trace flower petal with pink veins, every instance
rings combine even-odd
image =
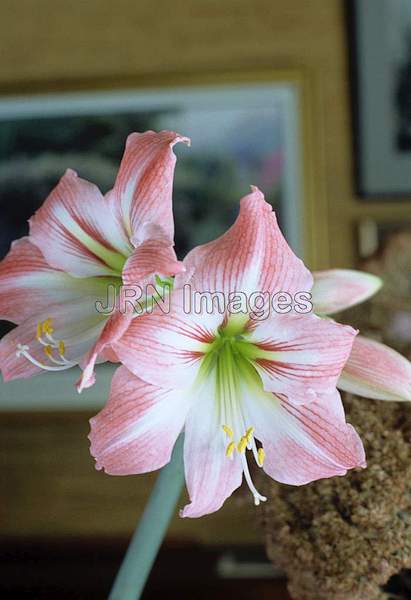
[[[352,350],[338,383],[338,387],[342,390],[377,400],[411,401],[411,362],[391,348],[381,343],[358,335],[354,342]]]
[[[107,319],[104,315],[97,312],[95,308],[95,297],[85,297],[65,304],[50,305],[46,310],[27,319],[2,338],[0,342],[0,368],[4,381],[20,378],[27,378],[47,370],[33,364],[23,355],[17,356],[18,345],[27,346],[27,350],[34,359],[42,364],[54,369],[56,365],[48,359],[44,351],[44,346],[37,340],[37,331],[38,323],[51,319],[53,330],[52,336],[57,342],[64,341],[64,356],[70,363],[77,364],[96,341],[103,329]],[[53,350],[53,357],[59,359],[57,350]]]
[[[248,397],[247,402],[247,411],[250,423],[255,427],[255,437],[261,441],[265,452],[264,471],[278,482],[293,485],[303,485],[319,479],[345,475],[348,469],[366,466],[364,449],[361,440],[352,426],[346,423],[340,396],[336,390],[332,393],[320,397],[314,402],[308,405],[297,405],[289,401],[283,396],[279,397],[265,393],[256,398]]]
[[[329,393],[334,389],[350,353],[356,331],[350,327],[339,324],[329,319],[322,319],[312,314],[274,314],[264,321],[254,323],[249,334],[244,337],[257,347],[253,363],[262,378],[264,390],[286,395],[295,403],[305,403],[315,400],[317,395]]]
[[[92,386],[95,382],[94,368],[99,355],[103,358],[110,357],[115,359],[114,362],[118,362],[118,358],[111,349],[111,344],[120,338],[129,327],[132,317],[130,313],[123,314],[121,313],[116,313],[109,317],[101,333],[96,342],[88,352],[80,366],[83,370],[82,375],[76,385],[78,393],[81,393],[84,389]],[[106,350],[106,355],[104,354]]]
[[[174,444],[183,427],[190,402],[188,398],[180,393],[155,387],[139,379],[122,366],[116,372],[112,381],[109,400],[104,409],[90,420],[91,430],[89,437],[91,443],[90,452],[96,460],[96,467],[112,475],[126,475],[143,473],[159,469],[169,462]]]
[[[150,280],[151,276],[158,274],[164,276],[172,276],[185,270],[183,264],[177,258],[172,244],[162,245],[157,240],[147,240],[138,246],[127,260],[123,269],[122,276],[124,284],[140,284]]]
[[[114,363],[119,363],[120,361],[118,357],[114,351],[110,346],[106,346],[101,352],[101,356],[104,361],[106,361]]]
[[[137,376],[152,384],[167,388],[184,389],[191,386],[197,376],[204,353],[214,338],[216,330],[223,320],[223,315],[217,313],[209,314],[205,312],[201,314],[190,313],[184,309],[184,290],[177,290],[172,293],[170,305],[155,309],[151,314],[144,314],[134,319],[128,329],[120,339],[112,344],[112,348],[123,364]]]
[[[143,133],[134,133],[128,136],[125,150],[114,187],[112,191],[117,203],[121,208],[122,217],[125,228],[131,240],[135,243],[135,238],[139,238],[139,230],[143,223],[150,223],[160,225],[171,241],[174,235],[174,227],[172,211],[172,192],[173,178],[176,158],[172,148],[178,142],[190,143],[189,139],[170,131],[155,132],[148,131]]]
[[[239,455],[235,452],[231,458],[226,457],[225,448],[225,443],[219,414],[218,405],[215,400],[215,375],[206,380],[200,389],[196,389],[195,400],[187,417],[185,427],[184,450],[185,477],[191,503],[186,505],[180,513],[181,517],[199,517],[213,512],[219,509],[227,498],[242,484],[242,467]]]
[[[378,292],[382,285],[382,280],[378,277],[372,274],[355,270],[341,269],[334,269],[314,272],[314,284],[311,292],[314,311],[318,314],[332,314],[336,313],[363,302]]]
[[[29,238],[22,238],[12,243],[9,253],[0,263],[0,319],[5,319],[17,323],[24,321],[33,315],[33,311],[42,313],[50,304],[66,303],[81,297],[94,295],[102,296],[110,280],[105,278],[75,278],[63,272],[49,266],[39,249],[29,241]]]
[[[252,192],[241,200],[239,216],[231,228],[218,239],[193,249],[183,261],[188,275],[192,273],[191,284],[195,290],[214,292],[242,292],[246,294],[257,292],[277,293],[282,291],[293,295],[298,292],[310,292],[312,285],[312,276],[303,263],[293,252],[285,240],[279,228],[271,206],[264,199],[263,192],[252,186]]]
[[[96,186],[78,177],[74,171],[68,169],[55,188],[30,220],[30,241],[40,249],[48,263],[53,267],[63,270],[74,276],[83,277],[105,275],[120,275],[126,257],[131,253],[132,247],[129,242],[115,206],[115,199],[111,194],[104,198]]]

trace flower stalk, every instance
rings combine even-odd
[[[133,535],[109,596],[109,600],[138,600],[141,596],[152,567],[168,528],[169,523],[174,514],[175,508],[181,493],[184,481],[183,444],[184,437],[182,433],[177,440],[170,461],[160,472],[138,525]]]

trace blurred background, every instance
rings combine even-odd
[[[254,0],[182,0],[178,1],[85,0],[77,2],[42,0],[1,0],[0,11],[0,259],[7,252],[11,241],[27,232],[27,220],[69,166],[107,191],[112,186],[128,132],[169,127],[193,138],[192,149],[179,148],[175,189],[176,247],[181,258],[193,245],[217,237],[235,219],[238,201],[252,183],[260,186],[276,210],[290,243],[312,269],[360,266],[391,278],[391,289],[402,295],[396,313],[384,327],[395,337],[400,330],[406,353],[411,346],[411,141],[411,13],[408,0]],[[104,599],[156,476],[113,478],[96,471],[88,450],[88,420],[104,402],[112,370],[103,365],[98,376],[99,385],[78,397],[72,386],[78,375],[69,371],[56,378],[41,376],[30,382],[0,383],[0,590],[2,598],[69,599]],[[240,491],[217,513],[194,521],[175,518],[144,595],[147,600],[170,594],[182,599],[201,598],[289,598],[280,572],[265,558],[263,517]],[[392,273],[401,264],[401,285]],[[378,325],[387,312],[379,307]],[[2,335],[11,325],[0,322]]]

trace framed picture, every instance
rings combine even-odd
[[[27,219],[43,201],[68,166],[81,176],[94,182],[105,192],[112,186],[128,133],[135,131],[172,129],[191,137],[192,145],[190,150],[177,146],[175,150],[180,158],[176,170],[174,192],[174,208],[176,224],[176,250],[181,257],[192,247],[217,237],[235,220],[239,199],[249,191],[251,184],[259,186],[278,212],[284,232],[297,252],[302,253],[302,235],[299,229],[302,201],[301,160],[299,144],[299,98],[293,83],[276,82],[268,84],[186,87],[170,89],[147,89],[52,95],[0,100],[0,253],[4,255],[13,239],[27,233]]]
[[[306,206],[311,187],[305,156],[306,121],[303,109],[302,78],[293,72],[266,74],[257,79],[226,76],[209,82],[187,81],[110,90],[37,94],[2,98],[0,105],[0,259],[8,251],[11,241],[26,234],[28,230],[27,220],[40,205],[68,166],[95,183],[105,192],[112,187],[127,135],[133,131],[172,129],[192,138],[191,149],[179,144],[175,149],[178,158],[173,195],[176,226],[176,252],[181,259],[192,247],[218,237],[234,222],[241,197],[249,192],[251,184],[259,186],[277,213],[284,233],[296,253],[307,258],[309,243],[306,232],[316,237],[309,218],[316,220],[311,207]],[[0,386],[0,404],[6,407],[10,397],[15,408],[16,397],[24,406],[25,398],[38,406],[40,396],[46,406],[55,407],[55,379],[43,375],[29,382],[17,381]],[[96,384],[79,403],[84,409],[84,400],[93,406],[106,396],[103,388],[108,385],[110,374],[103,374],[108,365],[102,365]],[[59,399],[59,406],[73,405],[75,394],[70,383],[77,375],[69,371],[59,375],[68,382],[60,387],[68,397]]]
[[[397,200],[401,197],[411,196],[411,2],[407,0],[350,0],[349,5],[350,41],[351,59],[354,87],[354,109],[357,183],[359,193],[365,197]]]

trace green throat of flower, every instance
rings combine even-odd
[[[231,460],[240,458],[243,471],[246,481],[253,495],[255,505],[267,499],[259,493],[253,484],[248,466],[246,455],[247,450],[251,451],[258,466],[263,467],[265,453],[262,446],[258,447],[254,435],[255,428],[250,422],[246,408],[245,395],[249,396],[249,402],[255,393],[257,398],[263,391],[261,378],[252,362],[259,354],[258,348],[247,340],[243,321],[231,319],[225,326],[220,328],[218,334],[210,345],[204,356],[197,381],[200,385],[211,378],[215,388],[215,405],[218,428],[222,435],[222,450],[227,458]]]

